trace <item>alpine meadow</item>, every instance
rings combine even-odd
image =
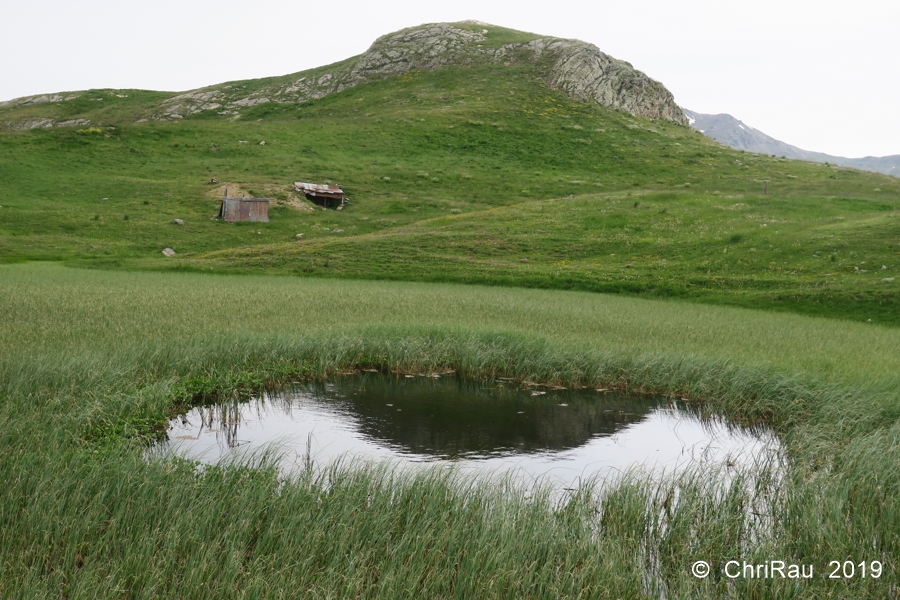
[[[425,25],[382,36],[362,55],[303,73],[223,84],[183,93],[110,89],[64,92],[0,102],[0,597],[20,598],[894,598],[900,579],[900,280],[900,177],[734,150],[695,132],[665,86],[588,44],[468,22]],[[725,417],[734,427],[765,428],[776,433],[784,455],[754,466],[695,467],[656,478],[637,465],[601,481],[587,481],[564,496],[446,470],[341,461],[282,470],[276,445],[245,461],[208,464],[177,456],[149,459],[147,449],[167,439],[168,421],[198,406],[239,402],[300,382],[329,381],[365,370],[401,377],[443,375],[531,390],[560,388],[627,392],[682,403],[706,418]],[[268,221],[228,222],[216,215],[224,197],[268,199]],[[812,565],[813,577],[730,577],[728,563]],[[347,197],[339,210],[297,190],[296,181],[340,185]],[[691,571],[697,560],[712,565],[707,578]]]

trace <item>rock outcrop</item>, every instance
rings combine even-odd
[[[90,120],[81,118],[58,121],[50,118],[38,118],[34,119],[28,119],[17,121],[2,121],[3,125],[7,128],[14,131],[24,131],[32,129],[46,129],[56,127],[66,127],[85,126],[90,124]]]
[[[689,124],[681,108],[675,103],[673,95],[663,85],[637,70],[629,63],[614,58],[602,52],[595,46],[578,40],[540,39],[526,45],[538,57],[545,55],[551,57],[553,63],[548,73],[547,82],[553,88],[562,90],[575,99],[583,101],[592,101],[605,106],[653,119],[662,119],[685,125]]]
[[[63,102],[78,98],[79,94],[43,94],[45,95],[30,96],[18,98],[2,102],[0,102],[0,108],[18,107]]]
[[[685,125],[689,122],[667,89],[627,63],[603,53],[595,46],[581,41],[538,36],[522,33],[513,35],[522,41],[499,45],[492,40],[493,25],[468,21],[460,23],[435,23],[403,30],[379,37],[365,53],[333,65],[288,77],[275,78],[264,86],[254,82],[234,82],[173,95],[137,118],[137,122],[153,120],[179,120],[191,115],[212,111],[223,116],[239,117],[247,109],[267,103],[296,104],[334,94],[355,86],[415,70],[432,70],[451,65],[466,66],[493,64],[528,66],[552,88],[560,90],[581,101],[587,101],[653,119],[662,119]],[[60,111],[49,110],[47,114],[28,113],[28,118],[0,121],[0,126],[21,130],[39,128],[82,126],[91,123],[88,119],[63,119],[53,116]],[[37,105],[53,106],[80,97],[77,92],[27,97],[0,103],[0,112]]]
[[[160,109],[146,119],[171,120],[213,109],[223,115],[239,115],[242,109],[270,102],[298,103],[327,96],[360,84],[419,69],[431,70],[450,65],[503,64],[532,63],[550,87],[563,91],[578,100],[596,102],[601,105],[654,119],[663,119],[685,125],[689,123],[667,89],[630,65],[601,52],[596,46],[580,41],[555,38],[540,38],[525,42],[507,44],[497,48],[486,45],[488,29],[474,30],[447,23],[437,23],[403,30],[378,38],[365,53],[318,74],[299,77],[295,80],[241,94],[234,86],[226,85],[183,93],[164,101]]]

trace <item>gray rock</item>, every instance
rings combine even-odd
[[[53,127],[54,123],[53,119],[45,118],[39,118],[37,119],[30,119],[15,123],[9,123],[8,126],[11,130],[23,131],[42,128],[49,128]]]
[[[67,96],[63,96],[60,94],[53,94],[51,95],[46,95],[30,96],[13,99],[8,101],[0,102],[0,107],[4,108],[12,106],[13,107],[36,105],[48,103],[59,103],[77,98],[78,94],[71,94]]]
[[[576,99],[596,102],[605,106],[652,118],[659,118],[687,125],[687,119],[669,91],[661,84],[651,79],[628,63],[606,55],[595,46],[582,41],[553,38],[543,38],[524,43],[508,44],[498,49],[483,48],[478,44],[487,40],[484,34],[458,28],[448,23],[438,23],[405,30],[379,38],[356,62],[340,70],[310,79],[304,78],[281,90],[278,95],[300,101],[338,92],[363,82],[375,80],[417,69],[432,70],[443,66],[493,63],[510,64],[534,63],[550,86],[563,91]]]
[[[176,218],[172,220],[171,223],[178,225],[184,225],[184,221],[182,219]]]
[[[594,45],[581,41],[547,37],[525,42],[507,44],[499,48],[484,47],[489,30],[471,31],[449,23],[435,23],[407,29],[379,37],[366,52],[325,73],[303,76],[292,82],[272,84],[244,95],[228,85],[183,93],[164,101],[155,119],[172,119],[223,106],[222,114],[237,114],[241,109],[269,102],[299,103],[337,93],[357,85],[420,69],[431,70],[450,65],[466,66],[491,64],[528,65],[553,88],[558,89],[579,100],[590,101],[612,108],[654,119],[662,119],[687,125],[687,117],[666,88],[629,64],[603,53]]]
[[[176,252],[171,248],[166,248],[162,250],[162,254],[167,257],[171,257],[176,255]]]
[[[265,97],[248,97],[233,102],[231,106],[248,107],[255,106],[255,105],[267,103],[271,100]]]
[[[562,90],[575,99],[583,101],[592,101],[605,106],[653,119],[662,119],[688,126],[688,121],[680,107],[675,103],[673,95],[661,84],[637,70],[629,63],[614,58],[602,52],[596,46],[577,40],[554,40],[542,39],[527,43],[536,58],[549,59],[553,62],[546,79],[551,87]]]
[[[79,118],[55,123],[53,127],[62,127],[81,126],[90,125],[90,119]]]
[[[294,236],[298,239],[302,239],[304,236],[304,234],[303,233],[299,233]]]

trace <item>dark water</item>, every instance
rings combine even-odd
[[[298,386],[245,403],[199,408],[170,422],[169,441],[153,449],[211,462],[262,448],[275,440],[285,452],[285,468],[305,463],[308,455],[318,465],[340,458],[384,459],[410,463],[452,463],[462,470],[502,473],[515,470],[519,476],[569,487],[586,478],[600,477],[638,465],[651,471],[671,472],[695,463],[733,465],[759,460],[779,449],[777,438],[766,432],[746,430],[716,419],[703,420],[665,400],[631,397],[608,392],[541,389],[523,390],[503,382],[472,383],[454,377],[412,378],[369,374],[343,377],[335,382]]]

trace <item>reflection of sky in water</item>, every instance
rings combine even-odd
[[[276,442],[284,451],[285,468],[304,463],[308,443],[314,462],[320,466],[339,458],[384,459],[406,463],[454,464],[459,471],[479,473],[516,471],[519,479],[538,478],[562,487],[577,485],[579,480],[605,476],[640,464],[645,470],[670,473],[696,463],[712,465],[748,464],[778,450],[777,438],[728,425],[720,420],[701,420],[691,414],[672,407],[617,396],[580,392],[531,398],[528,392],[506,390],[496,404],[491,404],[491,390],[479,389],[481,400],[460,402],[460,391],[453,382],[444,382],[389,403],[391,393],[408,384],[394,382],[359,394],[349,385],[299,389],[287,397],[270,397],[238,405],[239,414],[223,415],[222,407],[199,408],[170,422],[169,441],[155,451],[173,450],[179,455],[208,462],[264,448],[268,442]],[[439,448],[417,453],[418,444],[433,439],[434,432],[422,429],[438,429],[438,438],[456,444],[473,429],[479,429],[478,443],[483,443],[491,421],[503,421],[506,429],[488,442],[497,446],[448,452]],[[446,408],[460,405],[460,410],[436,416],[432,414],[443,400]],[[407,426],[399,428],[391,417],[406,410]],[[571,437],[564,429],[574,423],[580,430]],[[487,407],[491,413],[478,412]]]

